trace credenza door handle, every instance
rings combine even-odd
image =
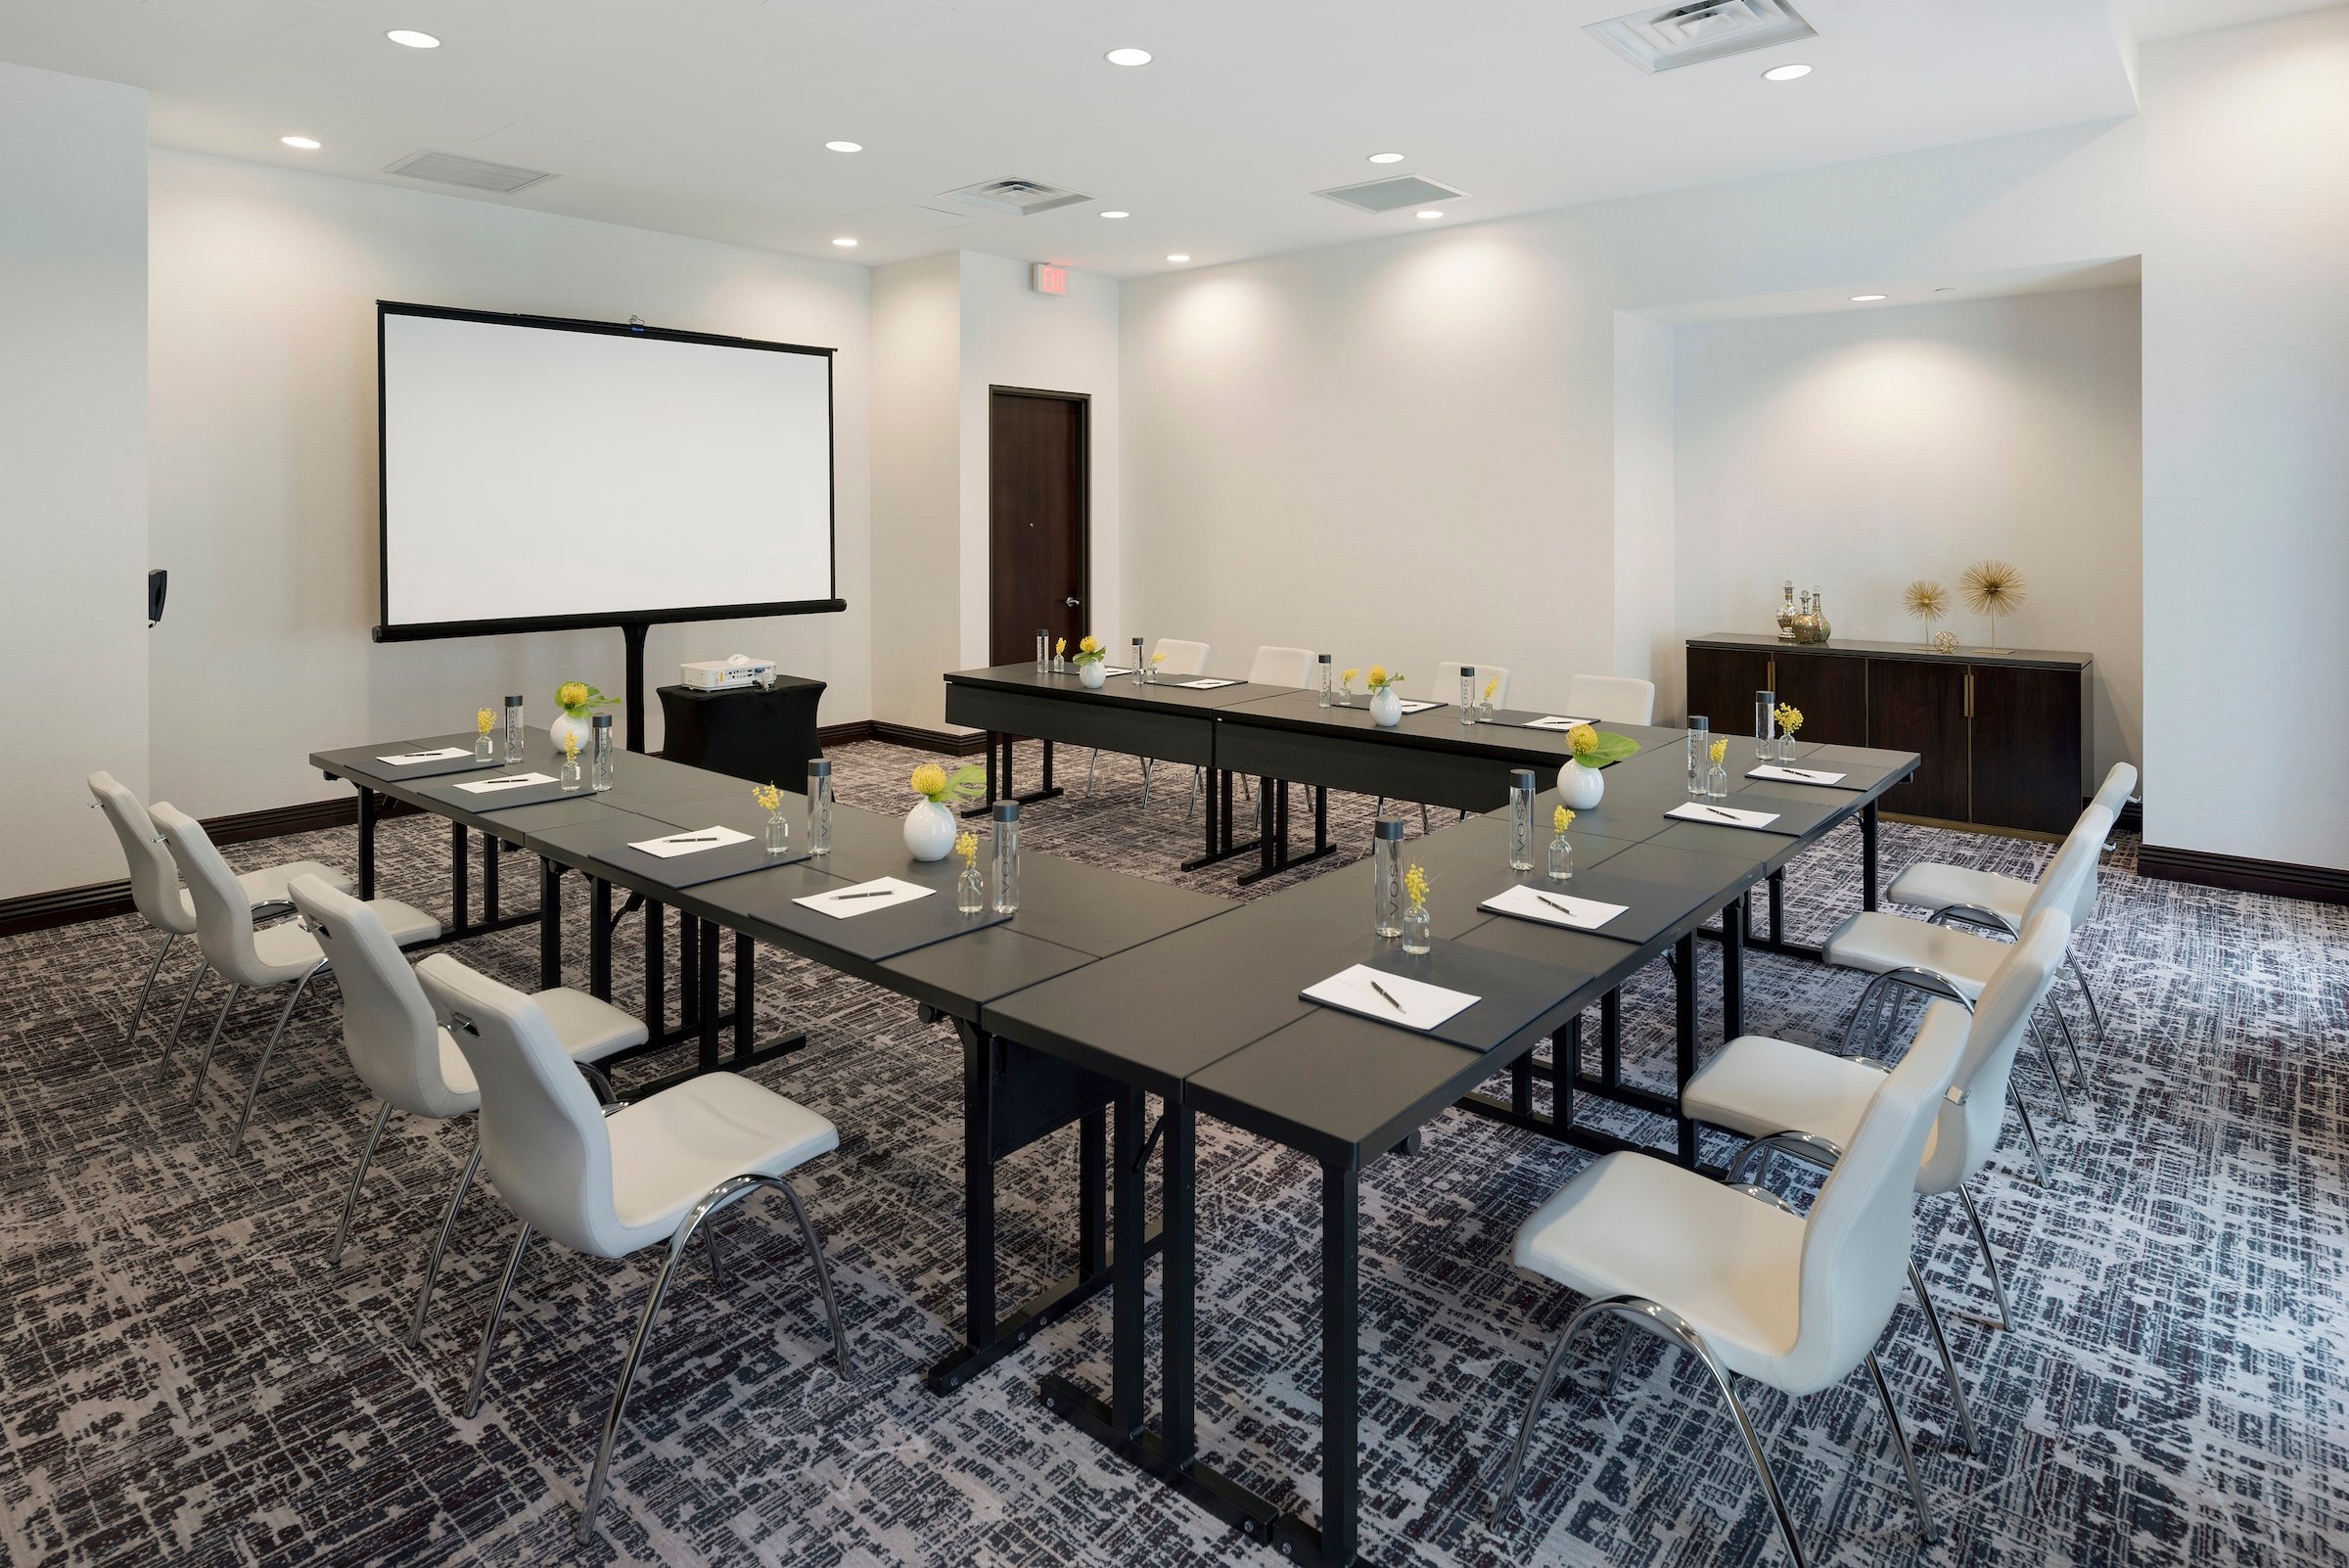
[[[1970,667],[1965,669],[1964,698],[1964,716],[1970,720],[1974,715],[1974,670]]]

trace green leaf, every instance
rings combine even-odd
[[[1579,760],[1587,766],[1601,767],[1629,759],[1640,750],[1639,743],[1624,735],[1601,731],[1596,733],[1598,745],[1592,752]]]

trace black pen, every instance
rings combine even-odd
[[[838,899],[858,899],[888,896],[895,891],[891,889],[881,889],[862,892],[842,893],[832,896]]]
[[[1537,892],[1536,897],[1540,899],[1571,917],[1578,918],[1573,910],[1568,906],[1560,903],[1546,895]]]
[[[1406,1011],[1385,989],[1373,978],[1369,983],[1374,991],[1393,1007],[1399,1012]]]
[[[526,775],[518,775],[484,781],[490,784],[506,784],[531,782],[530,776]]]
[[[1700,806],[1700,809],[1710,811],[1726,820],[1732,822],[1742,822],[1741,818],[1722,808],[1713,807],[1708,806]]]
[[[673,837],[663,842],[670,844],[682,844],[714,842],[715,835],[703,835],[694,837]]]

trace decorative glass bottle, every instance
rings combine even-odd
[[[1727,795],[1727,775],[1725,767],[1721,761],[1712,761],[1706,775],[1706,796],[1715,801],[1725,800]]]
[[[524,715],[524,698],[520,695],[508,695],[504,702],[504,764],[509,766],[518,765],[524,761],[526,750],[526,734]]]
[[[1138,686],[1146,683],[1147,661],[1144,655],[1144,639],[1138,635],[1131,639],[1132,657],[1132,683]]]
[[[1038,673],[1046,672],[1050,666],[1050,636],[1048,630],[1039,628],[1036,633],[1036,669]]]
[[[1776,639],[1781,642],[1794,642],[1793,622],[1797,613],[1793,579],[1786,579],[1783,584],[1781,606],[1776,616]]]
[[[1424,902],[1407,903],[1402,917],[1402,949],[1408,954],[1426,954],[1432,949],[1432,923],[1430,913]]]
[[[808,762],[806,799],[808,841],[808,853],[821,858],[830,853],[833,798],[832,764],[828,759],[817,758]]]
[[[997,913],[1010,914],[1017,912],[1019,886],[1018,868],[1019,802],[1007,800],[997,802],[992,808],[992,828],[994,868],[993,908]]]
[[[984,875],[980,872],[975,854],[965,860],[964,867],[957,880],[957,911],[966,916],[975,916],[986,912],[987,891]]]
[[[1317,708],[1328,709],[1333,706],[1333,674],[1331,655],[1324,653],[1317,656],[1316,671],[1317,677]]]
[[[1777,757],[1782,763],[1791,763],[1795,761],[1797,754],[1797,742],[1793,731],[1781,731],[1777,739]]]
[[[1810,592],[1810,610],[1817,623],[1816,641],[1823,644],[1831,638],[1831,623],[1823,611],[1823,594],[1816,585]]]
[[[490,709],[483,708],[477,714],[477,739],[474,751],[476,761],[487,764],[495,760],[496,746],[492,733],[495,726],[495,716]]]
[[[1755,742],[1754,756],[1758,759],[1769,759],[1773,754],[1775,707],[1775,694],[1769,690],[1757,690],[1754,697],[1755,707],[1754,732]]]
[[[584,787],[584,773],[578,754],[576,738],[566,748],[564,760],[559,769],[559,779],[562,790],[569,792],[578,791]]]
[[[1705,773],[1710,748],[1709,721],[1706,716],[1690,715],[1687,720],[1688,728],[1685,740],[1686,794],[1692,797],[1701,797],[1705,792]]]
[[[1560,882],[1571,880],[1574,874],[1574,861],[1573,851],[1565,832],[1558,832],[1548,845],[1547,859],[1547,876],[1550,881]]]
[[[607,792],[615,787],[616,752],[612,716],[608,714],[596,714],[591,719],[589,768],[591,789],[595,792]]]
[[[776,805],[769,810],[764,827],[764,850],[769,856],[778,856],[788,853],[791,848],[791,834],[790,823],[783,797],[779,795],[775,798]]]
[[[1464,725],[1473,725],[1476,721],[1476,702],[1475,693],[1476,671],[1473,666],[1462,665],[1460,669],[1459,687],[1459,721]]]
[[[1401,854],[1405,825],[1400,817],[1380,817],[1374,827],[1373,865],[1373,933],[1382,939],[1401,936],[1404,899]]]
[[[1530,871],[1534,865],[1532,846],[1534,802],[1538,791],[1537,777],[1533,769],[1517,769],[1512,772],[1509,799],[1510,817],[1509,865],[1513,871]]]

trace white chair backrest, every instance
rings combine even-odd
[[[2113,822],[2113,812],[2095,805],[2087,807],[2043,872],[2017,927],[2027,926],[2036,915],[2050,907],[2064,910],[2076,927],[2093,911],[2096,895],[2095,878],[2097,860]]]
[[[2001,1136],[2011,1070],[2035,1009],[2047,994],[2063,955],[2072,925],[2062,909],[2048,909],[2027,925],[1984,989],[1969,1019],[1955,1001],[1930,1002],[1923,1029],[1957,1030],[1965,1036],[1954,1083],[1965,1092],[1963,1104],[1945,1099],[1939,1107],[1937,1134],[1920,1170],[1916,1190],[1925,1193],[1949,1192],[1987,1164]]]
[[[1317,657],[1313,650],[1267,645],[1258,649],[1247,679],[1253,683],[1299,687],[1311,685]]]
[[[1571,678],[1565,709],[1569,715],[1612,722],[1647,725],[1653,722],[1655,687],[1651,681],[1630,677],[1578,674]]]
[[[2126,762],[2118,762],[2111,767],[2094,797],[2092,804],[2111,811],[2117,817],[2133,792],[2139,776],[2136,767]]]
[[[478,1130],[484,1172],[510,1210],[530,1225],[576,1250],[603,1257],[623,1256],[627,1250],[616,1209],[611,1141],[597,1098],[569,1056],[542,1009],[530,997],[472,970],[442,952],[418,962],[415,973],[437,1013],[444,1019],[479,1083],[481,1101]]]
[[[151,810],[195,906],[198,943],[208,965],[233,983],[249,986],[276,985],[284,977],[262,965],[254,946],[253,909],[249,897],[200,823],[166,803],[156,803]]]
[[[1963,1033],[1943,1031],[1920,1036],[1876,1091],[1850,1144],[1821,1186],[1809,1212],[1802,1246],[1796,1341],[1781,1361],[1789,1380],[1779,1385],[1788,1393],[1807,1393],[1839,1380],[1860,1363],[1881,1334],[1903,1290],[1911,1247],[1916,1185],[1924,1144],[1934,1126],[1934,1111],[1956,1078]]]
[[[1497,665],[1478,664],[1471,667],[1475,670],[1474,701],[1485,701],[1483,694],[1488,682],[1493,684],[1492,704],[1496,707],[1505,707],[1507,698],[1509,670]],[[1422,696],[1447,703],[1455,703],[1458,697],[1461,664],[1453,662],[1438,662],[1433,684]]]
[[[1152,651],[1164,658],[1155,668],[1161,676],[1200,676],[1205,674],[1211,645],[1205,642],[1161,637]]]
[[[375,1094],[403,1112],[440,1119],[462,1115],[476,1108],[476,1095],[450,1089],[441,1068],[444,1035],[409,962],[372,908],[314,876],[303,875],[289,883],[290,896],[331,963],[342,992],[345,1046],[356,1073]]]
[[[104,771],[90,774],[86,783],[116,836],[126,859],[134,905],[147,923],[161,931],[181,935],[193,934],[197,926],[183,904],[178,871],[147,808],[127,789]]]

